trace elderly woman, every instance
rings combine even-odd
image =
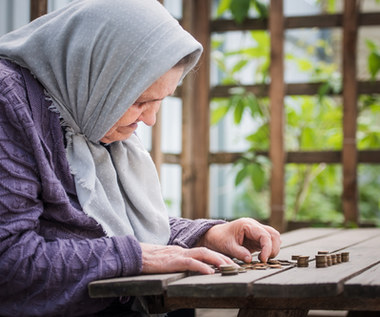
[[[0,174],[0,316],[86,315],[102,311],[111,305],[113,300],[96,300],[88,298],[87,287],[89,282],[99,279],[148,273],[174,272],[189,270],[211,275],[214,271],[208,266],[232,263],[231,256],[250,262],[252,252],[261,250],[260,257],[264,261],[278,253],[280,240],[278,232],[251,219],[241,219],[231,222],[204,219],[194,220],[168,217],[154,166],[148,153],[142,146],[135,132],[138,122],[153,125],[162,100],[173,93],[178,83],[195,65],[202,51],[200,44],[186,32],[179,25],[156,0],[78,0],[61,9],[44,16],[19,29],[0,38],[0,143],[1,149]]]

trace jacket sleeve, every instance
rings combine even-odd
[[[192,220],[184,218],[170,217],[171,235],[168,244],[181,246],[185,248],[189,248],[194,247],[197,242],[205,232],[213,226],[217,224],[226,223],[222,220],[200,219]]]
[[[46,176],[40,173],[42,167],[48,168],[36,157],[43,157],[44,146],[36,147],[32,145],[41,142],[33,131],[30,114],[25,106],[25,96],[15,93],[14,85],[20,85],[21,77],[3,76],[0,81],[0,316],[76,316],[98,311],[109,305],[110,299],[89,299],[87,288],[89,282],[99,279],[138,274],[141,269],[141,248],[135,238],[130,236],[108,238],[104,237],[88,239],[69,235],[65,238],[47,240],[40,233],[40,218],[45,208],[53,202],[42,199],[46,193],[41,184]],[[50,190],[60,189],[53,186]],[[48,222],[54,219],[44,218]]]

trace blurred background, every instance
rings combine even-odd
[[[158,167],[162,184],[162,190],[171,216],[201,217],[232,219],[248,215],[284,231],[304,226],[380,226],[380,0],[351,1],[351,9],[344,0],[285,0],[275,7],[265,0],[166,0],[162,2],[175,18],[205,46],[205,52],[197,70],[186,79],[175,95],[164,100],[157,126],[152,129],[140,125],[137,131]],[[69,0],[30,1],[26,0],[0,0],[0,35],[22,26],[39,14],[33,13],[33,6],[52,11],[64,6]],[[344,115],[354,108],[354,115]]]

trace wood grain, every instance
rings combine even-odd
[[[344,289],[344,282],[353,277],[363,270],[378,262],[380,255],[380,250],[378,246],[380,235],[374,231],[375,235],[371,237],[371,233],[365,236],[363,232],[358,231],[357,234],[349,236],[349,232],[335,235],[326,239],[320,239],[318,244],[312,243],[306,243],[290,249],[281,250],[279,257],[288,256],[292,252],[309,255],[312,261],[315,255],[320,249],[332,252],[344,250],[350,252],[350,261],[325,268],[316,268],[314,262],[311,262],[307,268],[301,268],[295,267],[285,273],[270,276],[254,283],[252,295],[260,297],[313,297],[336,296],[342,293]]]
[[[358,18],[359,8],[359,1],[355,0],[345,0],[344,4],[343,25],[343,118],[343,141],[342,156],[343,178],[343,192],[342,196],[343,210],[346,223],[357,223],[359,218],[358,199],[358,191],[357,170],[358,156],[356,143],[357,123],[357,117],[358,113],[357,106],[358,91],[357,82],[357,69],[356,65],[357,55]]]
[[[339,14],[325,14],[302,16],[286,17],[284,20],[284,25],[285,29],[306,28],[325,28],[342,27],[343,15],[338,13]],[[212,32],[222,32],[244,30],[264,30],[268,29],[268,20],[266,19],[253,18],[244,20],[240,25],[233,20],[225,19],[218,19],[211,22],[211,28]],[[380,25],[380,12],[366,12],[361,14],[360,12],[358,24],[361,26],[365,26]]]
[[[324,229],[313,231],[313,229],[304,229],[298,230],[291,234],[283,234],[286,244],[281,250],[277,258],[286,260],[290,260],[293,254],[309,255],[312,261],[317,251],[324,250],[335,252],[345,249],[351,253],[352,261],[322,269],[316,268],[314,262],[311,262],[308,268],[286,267],[282,269],[252,270],[233,276],[222,276],[218,274],[206,276],[202,275],[191,276],[175,281],[168,286],[167,293],[168,297],[191,297],[198,298],[205,297],[212,298],[245,297],[251,295],[258,297],[301,297],[335,296],[342,293],[344,281],[358,272],[375,263],[380,256],[380,250],[374,251],[380,238],[380,229],[360,229],[348,230]]]
[[[30,21],[32,21],[37,18],[47,13],[48,5],[48,0],[30,0]]]
[[[89,283],[88,288],[90,297],[96,298],[103,297],[135,296],[152,295],[158,295],[163,293],[170,282],[180,279],[187,275],[184,273],[173,273],[169,274],[159,274],[143,275],[128,277],[124,277],[102,280],[96,281]]]
[[[347,281],[344,286],[344,295],[348,297],[374,298],[380,298],[380,258],[379,256],[377,264],[364,271],[353,278]]]
[[[282,232],[286,230],[285,217],[285,154],[284,135],[285,131],[284,112],[284,94],[285,90],[284,75],[284,27],[283,4],[283,0],[271,0],[270,5],[270,18],[269,22],[270,40],[271,47],[270,52],[270,77],[271,79],[269,91],[270,105],[270,148],[269,150],[271,163],[270,188],[270,225]]]

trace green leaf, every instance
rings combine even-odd
[[[247,171],[246,166],[244,166],[237,174],[235,178],[235,186],[237,186],[246,178],[248,174],[248,169]]]
[[[303,129],[301,139],[302,139],[301,144],[302,148],[306,149],[310,149],[316,146],[316,137],[314,129],[310,128],[311,127],[307,127]]]
[[[322,84],[321,85],[318,89],[318,95],[320,100],[327,95],[328,91],[330,90],[330,86],[329,82],[326,82]]]
[[[234,120],[235,124],[239,124],[241,121],[245,106],[245,104],[243,98],[239,98],[239,99],[235,107],[234,114]]]
[[[233,16],[235,21],[240,24],[240,22],[241,24],[244,20],[248,15],[250,4],[250,0],[231,0],[230,6],[230,10]]]
[[[301,71],[310,71],[313,67],[313,65],[311,61],[307,59],[298,59],[298,66]]]
[[[368,58],[368,68],[371,75],[371,79],[374,80],[376,76],[380,69],[380,54],[379,54],[375,52],[371,52]]]
[[[327,12],[331,14],[331,13],[335,13],[336,11],[335,6],[336,8],[336,0],[328,0]]]
[[[249,172],[251,179],[252,182],[256,191],[260,191],[263,187],[265,183],[265,173],[261,165],[260,165],[256,163],[253,163],[249,165]]]
[[[218,107],[211,112],[211,125],[214,125],[218,123],[227,113],[229,109],[229,106],[227,105],[223,105]]]
[[[233,67],[231,72],[234,74],[235,73],[239,71],[245,66],[247,65],[248,61],[249,60],[247,60],[241,59],[243,60],[239,60]]]
[[[245,96],[248,107],[250,108],[252,117],[255,117],[255,115],[262,115],[261,110],[257,99],[253,94],[249,94]]]
[[[221,0],[218,6],[216,14],[217,14],[217,17],[220,17],[223,13],[229,9],[231,2],[231,0]]]
[[[258,12],[260,18],[266,18],[270,15],[269,14],[268,6],[264,4],[257,0],[255,1],[253,1],[255,7],[257,12]]]
[[[372,41],[367,39],[366,42],[366,44],[368,48],[371,52],[375,51],[375,53],[378,49],[377,45]]]

